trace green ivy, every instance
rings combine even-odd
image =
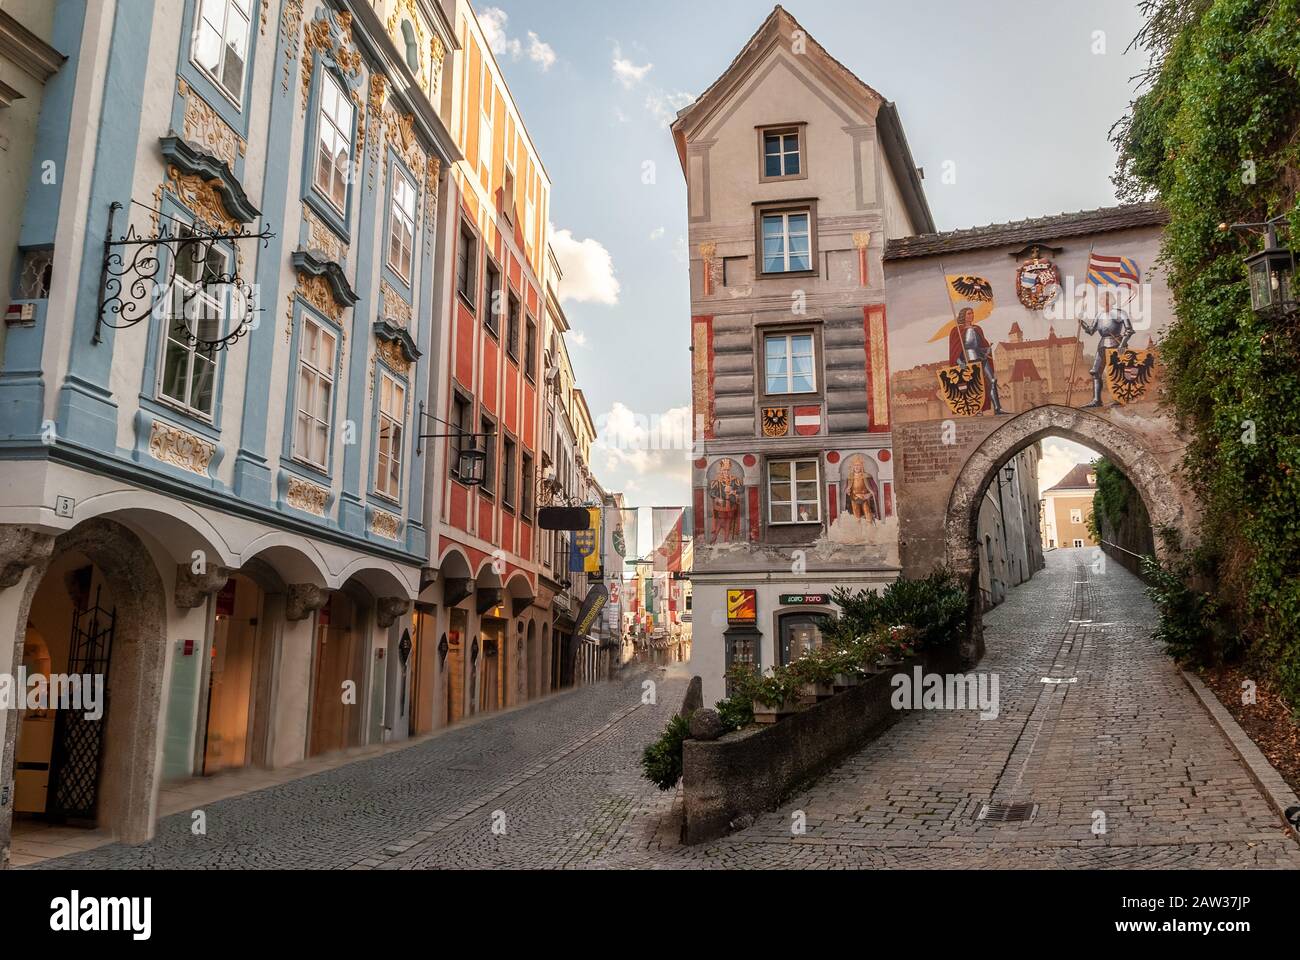
[[[1158,197],[1171,213],[1161,258],[1175,299],[1175,319],[1163,336],[1162,355],[1168,369],[1164,395],[1190,441],[1185,464],[1187,479],[1204,505],[1199,552],[1193,567],[1214,569],[1216,595],[1202,613],[1222,621],[1198,643],[1238,634],[1250,658],[1272,674],[1291,703],[1300,708],[1300,335],[1294,323],[1261,320],[1250,308],[1243,258],[1260,249],[1260,239],[1219,230],[1220,222],[1258,222],[1277,215],[1289,216],[1292,246],[1300,246],[1300,0],[1150,0],[1143,5],[1148,25],[1138,39],[1155,60],[1151,82],[1113,133],[1121,154],[1116,182],[1126,200]]]

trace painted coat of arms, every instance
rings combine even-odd
[[[1019,300],[1028,310],[1042,310],[1051,305],[1061,293],[1061,278],[1058,268],[1050,261],[1040,258],[1035,250],[1034,256],[1022,264],[1017,274],[1016,287]]]
[[[1124,350],[1108,350],[1105,369],[1107,384],[1111,395],[1118,404],[1124,405],[1137,402],[1143,398],[1154,379],[1156,361],[1152,351]]]
[[[781,407],[765,407],[762,411],[762,426],[764,438],[782,438],[789,435],[789,409]]]

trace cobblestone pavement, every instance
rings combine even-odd
[[[639,756],[680,702],[688,670],[655,671],[657,704],[641,704],[641,676],[573,692],[459,729],[404,750],[208,807],[208,836],[192,837],[186,815],[165,819],[151,845],[107,847],[48,863],[50,867],[568,868],[1143,867],[1300,867],[1300,847],[1290,840],[1243,767],[1151,637],[1154,614],[1137,580],[1115,564],[1096,571],[1089,551],[1055,551],[1047,568],[986,618],[987,657],[978,670],[999,676],[1000,713],[986,721],[973,712],[907,713],[887,732],[783,808],[722,841],[687,849],[678,843],[679,803],[639,778]],[[977,819],[986,801],[1038,805],[1029,823],[997,824]],[[806,816],[806,833],[793,835],[796,810]]]

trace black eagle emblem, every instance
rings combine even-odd
[[[1120,350],[1110,350],[1107,357],[1106,373],[1108,385],[1111,393],[1117,403],[1124,405],[1136,402],[1143,398],[1154,378],[1156,359],[1151,351]]]
[[[959,276],[952,279],[952,289],[965,300],[977,302],[992,302],[994,294],[991,284],[988,280],[977,276]]]
[[[960,366],[945,368],[937,372],[943,398],[954,415],[964,417],[972,417],[980,415],[984,407],[986,386],[982,368],[977,365],[969,364],[964,367]]]

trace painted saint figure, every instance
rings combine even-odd
[[[993,355],[993,348],[979,325],[975,321],[973,308],[963,308],[957,316],[957,327],[949,334],[949,363],[964,370],[968,365],[977,364],[981,366],[987,386],[982,412],[986,412],[991,408],[995,415],[1003,415],[1000,399]]]
[[[723,458],[716,466],[717,472],[708,487],[712,508],[712,542],[730,543],[739,539],[740,529],[742,494],[742,482],[733,473],[733,460]]]
[[[1100,339],[1091,372],[1094,383],[1094,398],[1083,409],[1102,408],[1104,404],[1102,399],[1103,377],[1110,351],[1115,350],[1122,354],[1135,334],[1135,329],[1127,312],[1118,307],[1115,296],[1110,292],[1104,291],[1099,294],[1100,313],[1094,321],[1081,321],[1082,330],[1089,336],[1098,335]]]
[[[873,481],[866,469],[865,462],[862,457],[854,457],[849,464],[849,472],[844,484],[846,507],[855,518],[875,522],[880,517]]]

